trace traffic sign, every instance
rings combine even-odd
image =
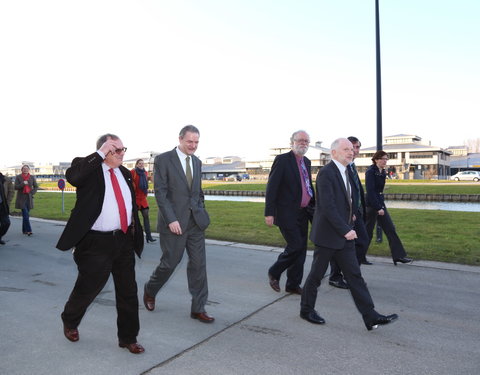
[[[64,179],[59,179],[58,182],[58,188],[63,191],[65,188],[66,184]]]

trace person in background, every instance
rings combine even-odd
[[[9,211],[10,204],[13,198],[14,194],[14,190],[12,182],[10,178],[3,175],[0,171],[0,244],[5,246],[5,241],[1,238],[6,234],[10,226]]]
[[[21,169],[22,173],[16,176],[14,187],[17,192],[15,206],[16,209],[20,209],[22,213],[23,220],[22,225],[22,233],[29,236],[33,235],[30,220],[29,211],[34,208],[34,204],[33,195],[37,192],[38,188],[37,182],[34,176],[30,174],[30,167],[27,165],[23,165]]]
[[[144,163],[143,159],[138,159],[135,164],[135,168],[131,170],[135,192],[135,195],[137,207],[140,211],[143,217],[144,223],[144,230],[146,235],[146,239],[147,243],[151,242],[155,242],[156,240],[152,238],[149,217],[149,207],[147,199],[148,193],[148,183],[149,179],[148,172],[144,168]]]
[[[366,196],[366,215],[367,213],[366,227],[370,243],[372,239],[374,226],[377,220],[387,237],[394,265],[398,263],[410,263],[414,260],[408,257],[401,241],[396,232],[395,227],[385,205],[383,191],[387,174],[385,168],[388,161],[388,155],[385,151],[379,150],[373,155],[372,160],[373,164],[368,168],[365,175],[367,195]]]
[[[269,284],[274,291],[280,292],[279,280],[282,273],[287,270],[287,279],[285,289],[286,293],[302,294],[301,286],[306,255],[308,238],[308,223],[312,220],[315,200],[311,174],[311,162],[305,155],[308,150],[310,139],[308,133],[302,130],[293,133],[290,139],[291,151],[280,155],[276,156],[271,169],[266,190],[265,209],[265,222],[268,226],[277,225],[286,243],[286,247],[268,271]]]

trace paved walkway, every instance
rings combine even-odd
[[[276,257],[279,249],[211,241],[207,245],[209,286],[210,290],[208,312],[217,318],[214,324],[204,324],[189,318],[190,299],[185,274],[185,259],[157,298],[157,310],[148,313],[141,303],[140,312],[141,329],[138,340],[147,349],[143,355],[133,355],[117,346],[113,285],[110,281],[91,307],[79,328],[81,341],[72,344],[63,337],[60,314],[76,279],[76,268],[69,252],[61,252],[53,248],[65,224],[38,220],[32,221],[34,236],[26,237],[21,234],[21,219],[12,217],[12,227],[5,237],[7,244],[0,248],[0,374],[12,375],[115,374],[149,375],[172,374],[382,374],[446,374],[478,374],[480,370],[480,268],[422,261],[396,267],[387,259],[370,257],[375,264],[362,269],[378,311],[385,314],[399,313],[399,322],[370,332],[366,330],[348,292],[321,284],[316,308],[328,323],[322,326],[312,325],[299,318],[299,296],[273,292],[267,284],[266,270]],[[145,247],[144,256],[137,263],[137,280],[140,290],[159,260],[160,252],[158,241]],[[309,255],[306,264],[306,273],[312,261]]]

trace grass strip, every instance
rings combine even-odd
[[[409,256],[419,259],[480,266],[480,213],[429,210],[389,209],[400,237],[407,251]],[[207,238],[228,241],[282,247],[286,244],[277,227],[267,227],[264,222],[264,203],[221,201],[206,201],[206,206],[211,218],[211,224],[206,232]],[[35,195],[35,208],[31,212],[31,216],[50,219],[67,221],[75,202],[75,194],[65,192],[65,213],[61,213],[61,194],[41,192]],[[367,254],[391,257],[387,240],[384,235],[384,241],[379,244],[373,242]],[[151,226],[154,233],[156,230],[158,209],[154,198],[149,196]],[[17,209],[14,214],[21,215]],[[313,250],[313,243],[308,245]]]

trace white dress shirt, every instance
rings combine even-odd
[[[101,212],[91,229],[98,231],[112,231],[121,229],[119,209],[113,188],[109,169],[111,168],[104,163],[102,163],[103,174],[105,182],[105,194]],[[132,201],[131,192],[125,179],[119,168],[113,168],[114,172],[119,184],[125,204],[127,216],[127,223],[130,227],[132,220]],[[99,155],[103,155],[100,151]]]
[[[346,173],[346,166],[342,165],[341,163],[334,159],[331,160],[336,164],[336,165],[340,171],[342,177],[346,190],[352,192],[351,185],[350,188],[348,187],[347,186],[348,183],[350,186],[350,182],[347,180]],[[351,195],[350,198],[351,200]]]
[[[188,155],[184,154],[179,148],[180,147],[176,147],[176,151],[182,165],[183,170],[186,175],[186,157],[190,155]],[[190,167],[192,172],[192,176],[194,175],[193,160],[192,156],[190,156]]]

